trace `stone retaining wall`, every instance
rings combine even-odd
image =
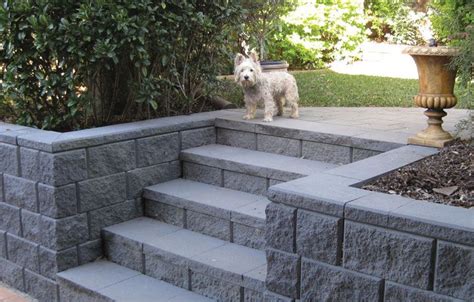
[[[213,113],[160,119],[65,133],[46,131],[0,123],[0,280],[41,300],[57,301],[56,273],[94,260],[103,255],[100,231],[104,227],[132,219],[143,214],[141,191],[144,187],[181,176],[181,165],[178,159],[181,149],[215,143],[216,139]]]
[[[360,184],[369,179],[434,153],[433,149],[413,146],[406,146],[368,159],[304,178],[270,187],[269,196],[272,202],[267,209],[266,233],[268,272],[266,283],[268,301],[291,301],[298,299],[307,301],[473,301],[474,295],[474,210],[442,205],[359,189]]]

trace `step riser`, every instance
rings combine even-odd
[[[134,270],[139,271],[149,276],[189,290],[207,297],[221,301],[263,301],[264,281],[246,277],[238,274],[212,267],[188,258],[170,253],[149,245],[140,243],[125,237],[114,234],[104,230],[103,233],[107,256],[109,260],[118,264]]]
[[[265,248],[264,227],[264,221],[258,221],[249,217],[240,217],[232,220],[231,215],[228,211],[216,211],[216,209],[207,209],[194,207],[191,209],[185,207],[193,205],[188,203],[179,207],[166,203],[145,199],[145,216],[167,223],[217,238],[252,248],[263,250]],[[249,223],[243,224],[244,221]]]
[[[258,168],[253,171],[244,167],[230,170],[222,169],[218,167],[204,165],[187,161],[183,161],[183,178],[204,183],[223,187],[253,194],[261,195],[265,195],[269,187],[285,181],[293,180],[301,177],[304,175],[297,175],[293,173],[289,173],[279,172],[278,178],[273,178],[265,176],[272,173],[259,173]]]

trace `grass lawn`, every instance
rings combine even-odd
[[[297,80],[299,91],[301,106],[327,107],[414,107],[413,96],[417,94],[418,90],[418,80],[393,78],[359,75],[354,75],[340,74],[327,69],[322,70],[295,72],[293,74]],[[232,81],[223,81],[222,87],[215,93],[234,103],[243,106],[243,94],[240,87]],[[474,104],[474,100],[470,99],[470,107],[466,89],[456,87],[455,92],[458,98],[458,103],[455,108],[471,108]]]

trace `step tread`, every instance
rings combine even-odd
[[[224,169],[240,170],[245,173],[249,167],[260,168],[262,173],[265,173],[264,169],[285,172],[301,176],[305,176],[317,173],[338,166],[330,163],[293,157],[282,155],[251,150],[223,145],[212,144],[181,151],[181,159],[187,161],[196,162],[205,165],[217,167]],[[229,167],[229,163],[233,163],[232,167]]]
[[[223,218],[229,219],[236,222],[247,224],[249,220],[258,220],[260,225],[263,225],[265,218],[265,208],[270,202],[266,197],[198,182],[184,179],[178,179],[151,186],[144,189],[143,197],[149,200],[153,200],[167,204],[217,216]]]
[[[108,233],[126,238],[143,245],[143,254],[156,254],[168,261],[187,265],[196,271],[215,276],[226,276],[227,281],[238,283],[246,282],[247,278],[249,283],[255,282],[264,283],[266,274],[266,259],[265,252],[222,240],[161,222],[145,217],[141,217],[129,221],[105,228],[104,232],[107,239]]]
[[[64,271],[58,274],[60,281],[66,281],[87,290],[116,301],[152,301],[156,302],[163,301],[173,301],[188,302],[197,301],[201,302],[214,301],[203,296],[159,280],[144,275],[138,272],[108,261],[100,260],[95,262],[86,264],[81,266]]]

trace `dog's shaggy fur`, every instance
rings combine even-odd
[[[272,121],[275,114],[281,116],[283,113],[283,106],[287,103],[291,108],[290,118],[299,118],[298,107],[298,102],[299,98],[297,85],[294,77],[288,73],[284,72],[275,72],[263,73],[259,64],[257,54],[252,52],[249,59],[241,54],[236,55],[234,63],[235,71],[234,70],[235,81],[241,85],[244,91],[244,98],[246,109],[246,113],[242,119],[252,119],[255,117],[257,105],[264,104],[264,122],[268,122]]]

